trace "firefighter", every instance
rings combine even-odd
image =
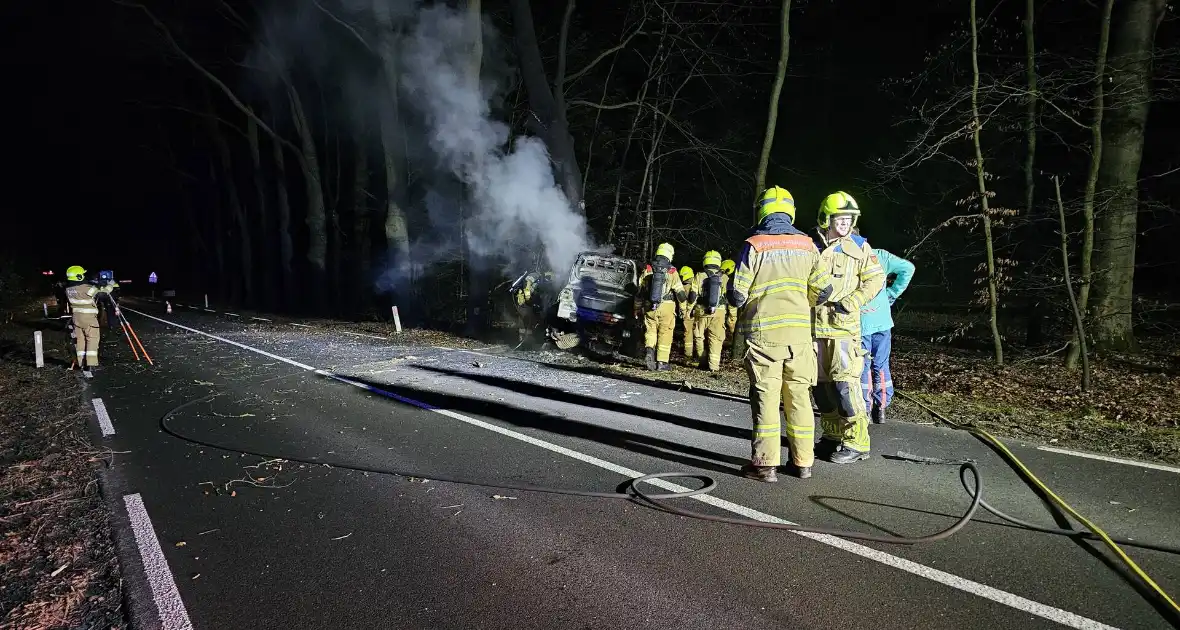
[[[687,299],[679,305],[678,315],[682,321],[683,341],[686,363],[691,366],[700,358],[703,348],[695,345],[693,306],[696,298],[692,288],[695,275],[693,270],[689,266],[679,268],[679,274],[683,285],[688,293]]]
[[[726,306],[726,330],[731,340],[734,337],[738,315],[738,309],[729,305],[727,301]],[[720,268],[721,272],[725,275],[728,283],[732,285],[734,272],[737,264],[731,259],[726,259],[721,262]]]
[[[721,271],[721,257],[719,252],[711,250],[705,253],[703,260],[703,270],[695,276],[689,296],[689,301],[695,304],[693,311],[694,321],[694,343],[700,356],[700,367],[711,372],[720,371],[721,353],[726,337],[726,322],[728,311],[728,303],[725,297],[729,289],[728,276]]]
[[[678,303],[684,302],[687,297],[682,281],[671,261],[674,255],[674,247],[668,243],[661,243],[657,248],[652,262],[645,267],[639,279],[638,304],[643,308],[645,355],[646,367],[650,370],[668,371]]]
[[[538,324],[539,320],[536,304],[540,295],[542,287],[540,286],[544,281],[544,276],[537,272],[527,272],[517,279],[509,289],[518,317],[518,330],[520,343],[524,342],[532,333]]]
[[[787,441],[792,464],[790,472],[801,479],[809,478],[814,461],[815,429],[810,394],[817,377],[816,356],[812,336],[812,311],[814,305],[823,303],[832,293],[832,283],[821,261],[819,250],[809,237],[794,226],[795,208],[793,198],[787,190],[776,186],[763,192],[758,210],[758,225],[742,247],[729,296],[729,304],[742,310],[736,331],[746,339],[745,364],[750,383],[750,396],[753,425],[751,462],[742,468],[743,476],[763,482],[777,482],[776,468],[781,464],[780,401],[785,408]]]
[[[813,240],[821,252],[821,261],[832,278],[833,290],[828,303],[816,306],[814,324],[819,362],[819,385],[815,391],[816,403],[821,415],[823,430],[822,448],[833,463],[851,463],[868,458],[870,449],[867,413],[860,383],[864,357],[861,342],[860,311],[884,286],[885,277],[877,257],[865,239],[853,231],[861,211],[853,198],[845,192],[836,192],[826,197],[821,204]]]
[[[119,324],[119,310],[117,304],[115,292],[121,287],[114,279],[113,270],[101,270],[99,274],[97,281],[93,283],[99,291],[95,298],[100,310],[100,315],[105,315],[107,324],[112,330]]]
[[[909,285],[915,270],[913,263],[884,249],[874,249],[882,267],[887,286],[861,309],[861,344],[867,358],[862,371],[861,383],[867,409],[873,423],[885,423],[885,409],[891,401],[894,391],[889,363],[892,341],[891,330],[894,324],[891,315],[891,307]]]
[[[99,366],[99,355],[100,329],[98,320],[99,310],[95,297],[100,290],[85,280],[86,270],[80,266],[71,266],[66,271],[66,297],[72,312],[72,322],[75,328],[76,342],[76,360],[78,367],[88,372]]]

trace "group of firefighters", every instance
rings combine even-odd
[[[120,315],[115,295],[120,286],[114,279],[113,271],[106,270],[100,271],[97,277],[88,281],[84,267],[74,265],[66,269],[66,281],[57,287],[59,313],[70,313],[76,352],[75,365],[90,376],[99,366],[99,348],[103,315],[108,326],[114,329]]]
[[[817,450],[832,463],[850,463],[867,459],[870,451],[869,421],[881,423],[893,393],[889,364],[892,322],[890,305],[904,292],[914,272],[913,264],[884,250],[874,250],[856,228],[860,210],[855,200],[844,191],[829,195],[821,202],[815,231],[810,236],[795,227],[795,202],[789,191],[777,186],[765,190],[758,205],[758,224],[742,245],[737,261],[723,260],[717,250],[704,253],[702,271],[673,267],[674,247],[661,243],[641,275],[637,303],[643,311],[647,369],[666,370],[669,366],[677,315],[683,319],[685,356],[691,364],[699,360],[703,370],[718,371],[727,334],[733,336],[733,359],[743,361],[749,378],[753,425],[751,462],[742,469],[743,476],[763,482],[777,482],[776,472],[782,462],[780,432],[786,436],[791,461],[787,471],[800,478],[810,478]],[[821,418],[822,438],[816,446],[812,393]],[[786,426],[780,428],[780,405],[785,412]]]

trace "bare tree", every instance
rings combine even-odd
[[[780,54],[774,82],[772,87],[766,127],[757,169],[756,179],[755,198],[765,189],[765,184],[769,158],[773,144],[776,129],[780,95],[783,86],[788,65],[790,46],[790,20],[791,0],[783,0],[780,18],[781,23],[780,46]],[[758,210],[755,209],[755,218]]]
[[[1082,310],[1073,288],[1071,278],[1068,245],[1068,233],[1064,205],[1061,194],[1060,182],[1058,176],[1053,176],[1060,234],[1060,251],[1062,260],[1063,278],[1063,284],[1069,300],[1076,333],[1075,341],[1080,349],[1079,353],[1083,368],[1081,384],[1082,391],[1086,392],[1090,390],[1091,375],[1087,348]]]
[[[1166,0],[1126,0],[1112,26],[1110,45],[1110,82],[1112,94],[1108,97],[1102,131],[1104,146],[1097,187],[1110,197],[1096,227],[1097,266],[1101,271],[1093,281],[1094,297],[1092,331],[1096,347],[1107,349],[1133,349],[1137,347],[1132,322],[1133,290],[1139,197],[1138,184],[1151,91],[1153,51],[1156,31],[1165,14]]]
[[[992,223],[988,200],[991,193],[987,189],[985,168],[980,139],[981,123],[978,104],[979,82],[980,76],[978,58],[978,28],[976,14],[976,0],[970,0],[971,40],[971,53],[973,74],[972,101],[972,132],[975,155],[975,169],[978,185],[978,198],[981,210],[980,218],[983,226],[987,268],[987,282],[989,313],[989,324],[991,328],[996,364],[1002,366],[1004,362],[1002,340],[998,326],[998,295]]]
[[[1035,185],[1034,167],[1037,144],[1038,82],[1037,72],[1034,22],[1035,14],[1035,0],[1026,0],[1025,14],[1022,24],[1026,48],[1026,65],[1027,85],[1025,126],[1026,142],[1026,151],[1024,165],[1025,187],[1025,217],[1032,217],[1034,205]]]

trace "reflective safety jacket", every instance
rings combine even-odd
[[[914,263],[878,247],[874,250],[882,267],[887,285],[867,304],[861,310],[861,335],[864,336],[892,329],[894,325],[891,315],[891,306],[907,288],[915,271]],[[887,284],[890,276],[894,277],[892,284]]]
[[[812,339],[812,311],[815,304],[824,302],[832,292],[832,282],[820,261],[820,252],[808,236],[790,227],[790,232],[782,234],[757,234],[746,239],[738,259],[729,301],[731,305],[740,309],[737,330],[757,345],[776,346],[810,343]]]
[[[539,280],[539,274],[535,273],[527,273],[512,290],[513,298],[515,304],[520,307],[526,306],[531,302]]]
[[[697,273],[693,279],[689,294],[689,301],[693,303],[692,313],[693,317],[700,317],[711,316],[705,311],[708,304],[707,283],[711,271],[714,275],[720,276],[720,299],[715,310],[711,315],[727,315],[728,305],[726,297],[729,291],[729,276],[718,269],[707,269]]]
[[[813,236],[814,244],[821,249],[820,259],[826,272],[830,275],[833,290],[827,303],[816,307],[814,333],[817,338],[835,339],[861,336],[860,309],[876,296],[884,286],[885,276],[877,257],[865,238],[855,234],[828,242],[823,233],[818,230]]]
[[[99,289],[93,285],[88,283],[79,283],[66,286],[66,293],[67,299],[74,314],[90,314],[97,315],[99,311],[95,296],[99,293]]]

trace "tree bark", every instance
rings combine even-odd
[[[991,220],[988,200],[989,194],[986,184],[985,169],[980,140],[981,126],[978,104],[978,99],[980,76],[978,60],[978,29],[976,13],[976,0],[970,0],[970,13],[972,46],[971,53],[973,73],[972,102],[973,130],[973,141],[975,156],[975,167],[984,233],[987,268],[987,283],[989,303],[989,322],[992,334],[996,365],[1001,367],[1004,363],[1002,341],[998,327],[998,295]]]
[[[308,296],[312,309],[319,310],[326,306],[325,302],[327,274],[327,218],[317,149],[310,125],[298,93],[288,80],[287,90],[293,121],[300,139],[301,150],[306,166],[304,179],[307,206],[305,220],[309,233],[308,247],[306,256],[311,276],[306,284],[311,288]]]
[[[405,190],[405,147],[399,107],[398,51],[396,33],[387,9],[383,7],[384,0],[373,0],[373,13],[379,17],[379,35],[377,45],[383,72],[385,106],[378,117],[382,142],[385,186],[383,204],[383,228],[386,263],[393,268],[396,279],[393,300],[397,299],[397,293],[409,295],[410,271],[410,245],[407,215],[402,204]]]
[[[257,123],[252,117],[247,117],[247,134],[253,170],[253,181],[257,206],[255,214],[257,218],[255,225],[261,238],[257,239],[261,244],[261,255],[259,259],[258,269],[260,277],[264,279],[259,297],[266,306],[273,306],[275,299],[275,284],[270,279],[274,276],[272,269],[274,257],[273,244],[274,240],[270,238],[271,228],[270,212],[261,157],[261,147]]]
[[[228,143],[211,108],[210,115],[206,117],[210,135],[214,143],[225,178],[223,187],[228,201],[228,208],[235,225],[239,251],[238,269],[230,275],[235,280],[230,282],[230,302],[235,303],[250,303],[253,298],[253,279],[252,246],[250,238],[250,228],[247,215],[242,205],[237,185],[231,151]]]
[[[368,284],[371,280],[370,194],[368,190],[371,177],[369,163],[369,148],[362,133],[356,142],[355,170],[353,188],[354,207],[352,233],[352,246],[355,268],[350,270],[352,279],[347,285],[352,287],[353,303],[356,308],[363,311],[370,305]]]
[[[1120,5],[1121,10],[1112,27],[1109,64],[1111,88],[1102,125],[1104,147],[1096,186],[1109,198],[1096,226],[1097,268],[1102,271],[1093,279],[1094,301],[1092,307],[1093,321],[1090,327],[1096,347],[1109,350],[1132,350],[1136,348],[1132,319],[1133,293],[1138,203],[1138,181],[1151,95],[1152,63],[1155,35],[1165,11],[1165,0],[1128,0]]]
[[[1035,180],[1034,170],[1037,141],[1038,81],[1036,65],[1035,31],[1034,27],[1035,7],[1035,0],[1026,0],[1025,17],[1023,21],[1023,32],[1026,44],[1026,62],[1027,92],[1025,126],[1026,142],[1026,153],[1023,167],[1025,179],[1025,216],[1031,220],[1034,208]]]
[[[790,36],[789,23],[791,4],[791,0],[783,0],[781,11],[780,55],[774,83],[772,89],[768,113],[768,117],[756,177],[756,189],[754,194],[756,199],[766,187],[766,180],[769,158],[773,144],[777,122],[780,96],[788,65],[790,46]],[[753,215],[758,216],[756,207]]]
[[[1078,301],[1083,313],[1087,311],[1092,278],[1092,263],[1094,244],[1095,195],[1103,149],[1102,125],[1105,107],[1104,86],[1113,0],[1104,0],[1100,25],[1100,34],[1094,74],[1094,90],[1091,126],[1092,141],[1090,162],[1083,195],[1083,239],[1080,255],[1080,284]],[[1079,338],[1084,328],[1075,324],[1066,360],[1067,369],[1076,369],[1083,344]]]
[[[576,156],[573,137],[569,133],[564,107],[558,106],[565,101],[556,99],[547,79],[537,41],[529,0],[510,0],[517,49],[522,75],[529,99],[532,115],[529,120],[534,133],[544,140],[555,168],[557,181],[572,207],[579,209],[584,207],[581,186],[581,177]],[[558,50],[559,67],[564,68],[565,49]],[[564,84],[564,76],[560,76],[553,84],[560,85]]]
[[[296,303],[296,287],[293,267],[294,249],[291,231],[291,214],[287,187],[288,183],[285,164],[284,147],[282,143],[276,142],[272,144],[275,169],[276,191],[276,210],[278,223],[279,263],[282,291],[279,303],[289,308]]]
[[[1069,300],[1075,327],[1077,332],[1075,340],[1080,349],[1079,353],[1083,367],[1081,386],[1083,392],[1089,392],[1091,375],[1081,306],[1075,295],[1071,279],[1070,266],[1068,250],[1068,233],[1067,226],[1058,177],[1053,177],[1057,205],[1060,234],[1060,246],[1063,268],[1063,281]]]

